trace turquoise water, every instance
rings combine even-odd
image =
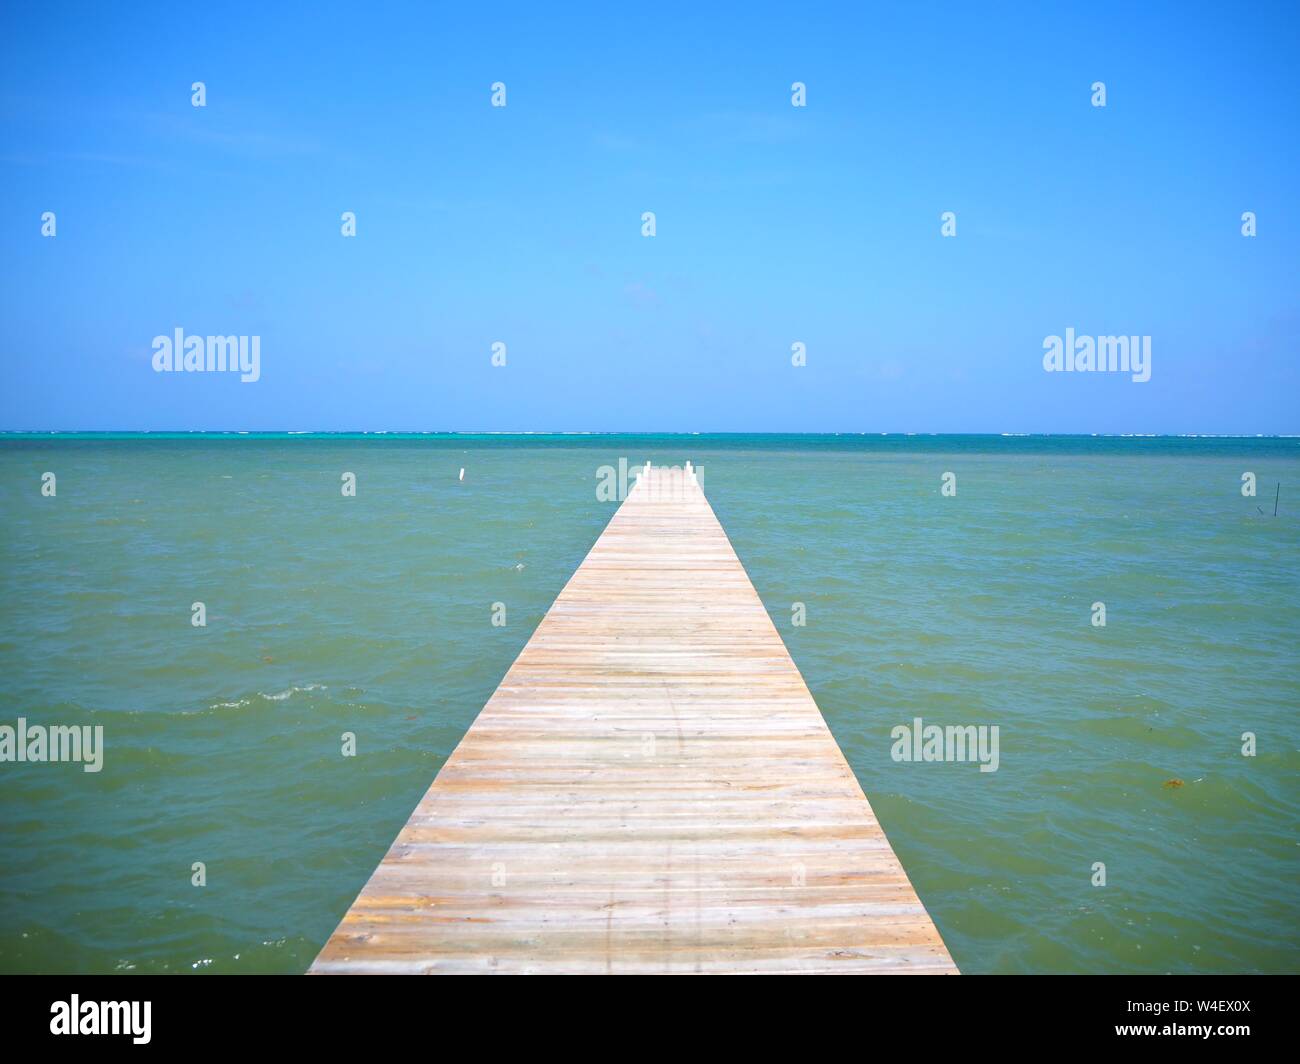
[[[0,971],[303,971],[614,509],[595,494],[599,466],[692,460],[703,469],[705,490],[959,966],[965,971],[1294,971],[1300,968],[1300,752],[1300,440],[926,437],[4,437],[0,441],[0,721],[104,726],[104,770],[87,774],[74,764],[0,763]],[[1000,767],[892,761],[890,729],[920,716],[928,723],[999,725]],[[1258,498],[1240,495],[1242,472],[1258,475]],[[340,757],[342,732],[356,733],[358,757]],[[356,498],[340,495],[341,473],[357,474]],[[508,604],[507,627],[489,624],[495,601]],[[193,602],[206,603],[207,627],[190,625]],[[1106,603],[1107,626],[1090,624],[1092,602]],[[956,497],[939,494],[945,471],[957,474]],[[791,625],[791,603],[806,604],[807,626]],[[45,471],[57,474],[57,496],[40,495]],[[191,886],[193,862],[206,864],[207,886]],[[1257,756],[1241,756],[1245,731],[1257,735]],[[1093,863],[1106,864],[1106,886],[1092,886]]]

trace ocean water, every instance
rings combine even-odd
[[[615,507],[595,494],[601,465],[695,462],[717,513],[958,965],[966,972],[1283,972],[1300,968],[1300,440],[930,437],[296,436],[0,437],[0,723],[103,725],[103,771],[67,764],[0,763],[0,971],[297,972],[305,969]],[[919,717],[926,723],[999,726],[1000,767],[893,761],[891,729]],[[507,604],[507,626],[490,625],[492,602]],[[1258,497],[1240,494],[1244,471],[1257,474]],[[342,733],[355,734],[358,757],[341,757]],[[57,496],[41,496],[42,473],[57,475]],[[942,473],[956,473],[957,495],[940,494]],[[191,625],[192,603],[205,603],[207,627]],[[340,494],[342,473],[356,474],[356,497]],[[1106,603],[1106,627],[1090,624],[1096,601]],[[193,863],[205,864],[206,886],[191,885]],[[1256,756],[1242,756],[1244,732],[1256,735]],[[805,603],[807,625],[792,625],[794,602]]]

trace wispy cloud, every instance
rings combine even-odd
[[[228,118],[222,128],[210,123],[208,114],[201,113],[207,109],[195,109],[201,112],[194,120],[180,118],[171,114],[154,114],[141,116],[160,137],[177,138],[242,155],[261,157],[313,154],[322,151],[322,146],[316,139],[289,132],[233,123]]]
[[[809,135],[811,123],[803,112],[787,107],[788,113],[777,111],[722,111],[706,112],[683,123],[683,128],[705,135],[714,143],[747,144],[761,144],[768,145],[789,143]]]
[[[661,305],[662,300],[658,292],[643,281],[637,280],[624,285],[624,294],[632,305],[639,309],[652,309]]]

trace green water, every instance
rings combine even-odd
[[[600,465],[693,461],[703,467],[705,490],[959,966],[965,971],[1294,971],[1300,968],[1300,773],[1300,440],[901,437],[2,437],[0,449],[0,723],[103,725],[104,769],[88,774],[75,764],[0,764],[0,971],[302,971],[308,964],[614,509],[595,493]],[[1001,765],[894,762],[890,729],[920,716],[928,723],[998,725]],[[1257,474],[1258,498],[1241,496],[1242,472]],[[341,757],[341,733],[356,734],[358,757]],[[357,496],[341,496],[342,472],[357,474]],[[939,493],[945,471],[957,473],[956,497]],[[496,601],[507,603],[507,627],[489,623]],[[806,604],[807,626],[791,625],[791,603]],[[45,471],[57,474],[57,496],[40,495]],[[1090,624],[1094,601],[1106,603],[1106,627]],[[1256,734],[1257,756],[1242,756],[1242,732]],[[206,604],[207,627],[190,624],[195,601]],[[193,862],[205,863],[207,886],[191,885]],[[1106,864],[1106,886],[1092,885],[1094,862]]]

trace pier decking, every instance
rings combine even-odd
[[[843,972],[956,973],[956,969],[692,472],[656,468],[643,473],[422,799],[311,968],[312,973],[578,973]]]

